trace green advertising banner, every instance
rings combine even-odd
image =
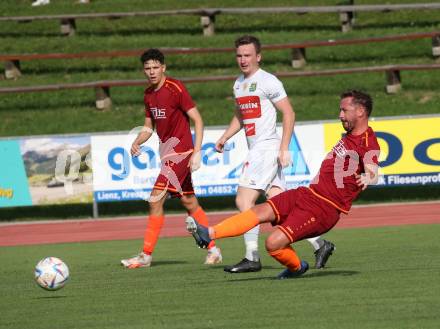
[[[32,202],[29,190],[27,178],[23,162],[21,155],[19,142],[15,140],[9,141],[0,141],[0,207],[8,207],[32,205]]]
[[[93,203],[92,186],[92,177],[90,143],[90,136],[86,135],[79,136],[56,136],[23,138],[16,140],[0,140],[0,207],[26,206],[48,204]]]

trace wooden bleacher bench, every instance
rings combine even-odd
[[[385,72],[386,76],[386,93],[397,93],[401,88],[401,71],[426,70],[436,70],[440,69],[440,64],[420,64],[418,65],[393,65],[339,69],[334,69],[315,71],[287,72],[280,72],[275,74],[280,78],[301,77],[326,76],[345,74],[368,73],[373,72]],[[112,102],[110,96],[110,87],[146,86],[146,80],[142,79],[136,80],[119,80],[97,81],[92,82],[63,84],[34,86],[24,87],[8,87],[0,88],[0,94],[52,91],[56,91],[69,89],[90,88],[94,88],[96,93],[96,107],[100,110],[106,110],[111,108]],[[208,82],[215,81],[227,81],[236,79],[236,75],[229,75],[225,76],[211,76],[187,78],[178,78],[186,83]]]
[[[209,36],[215,34],[215,17],[220,14],[234,15],[235,14],[273,14],[288,13],[297,14],[320,13],[335,13],[339,14],[342,32],[346,32],[351,30],[353,26],[354,13],[359,12],[387,12],[405,10],[436,10],[440,9],[440,3],[417,3],[413,4],[394,4],[372,5],[355,5],[321,6],[286,7],[226,8],[185,9],[175,10],[150,11],[138,12],[102,13],[69,14],[55,15],[27,16],[0,17],[0,22],[10,21],[25,22],[30,22],[36,20],[59,20],[61,23],[61,34],[71,36],[75,35],[76,25],[76,20],[81,19],[94,19],[101,18],[114,19],[132,17],[157,16],[186,15],[200,16],[204,35]]]
[[[293,68],[301,68],[305,66],[306,62],[306,48],[351,45],[411,40],[427,38],[432,38],[432,54],[434,58],[440,58],[440,31],[435,31],[431,32],[426,32],[387,36],[351,39],[312,41],[307,41],[295,43],[263,45],[263,50],[275,50],[292,49],[291,63]],[[136,50],[104,51],[94,52],[70,53],[25,54],[0,54],[0,61],[4,61],[5,65],[5,77],[8,79],[16,79],[21,75],[20,66],[20,61],[55,59],[95,58],[103,58],[126,57],[140,56],[144,50],[138,49]],[[166,54],[196,54],[211,53],[234,52],[236,48],[230,47],[223,48],[160,48]]]

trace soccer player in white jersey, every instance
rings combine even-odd
[[[244,127],[249,151],[243,167],[236,198],[236,206],[242,213],[254,206],[260,194],[264,194],[269,198],[273,197],[286,189],[285,182],[282,169],[290,164],[292,160],[289,150],[289,145],[293,130],[295,119],[295,114],[281,82],[278,78],[260,68],[261,54],[261,43],[256,37],[245,35],[235,41],[237,63],[242,73],[234,83],[233,90],[236,103],[236,110],[229,126],[216,143],[216,151],[222,152],[227,141]],[[244,234],[246,250],[245,258],[235,265],[225,267],[224,270],[233,273],[261,271],[261,263],[258,251],[258,245],[259,225]],[[315,249],[316,268],[322,268],[336,247],[330,242],[318,237],[309,240]],[[282,113],[282,123],[283,131],[281,139],[276,132],[277,109]]]

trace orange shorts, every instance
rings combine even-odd
[[[305,239],[321,235],[328,231],[338,222],[340,215],[339,211],[328,203],[318,198],[306,187],[299,187],[299,188],[286,191],[266,201],[272,208],[276,216],[276,221],[272,224],[278,226],[289,239],[291,243]]]
[[[188,165],[192,153],[189,153],[185,158],[177,160],[180,162],[173,162],[171,158],[171,160],[162,161],[161,171],[155,183],[153,189],[166,190],[170,193],[171,197],[180,197],[183,195],[189,195],[194,194],[194,190],[193,186],[192,181],[191,171]]]

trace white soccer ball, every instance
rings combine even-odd
[[[38,262],[35,268],[35,280],[40,287],[47,290],[52,290],[50,291],[61,289],[67,282],[69,278],[69,271],[68,267],[61,259],[54,257],[46,257]]]

